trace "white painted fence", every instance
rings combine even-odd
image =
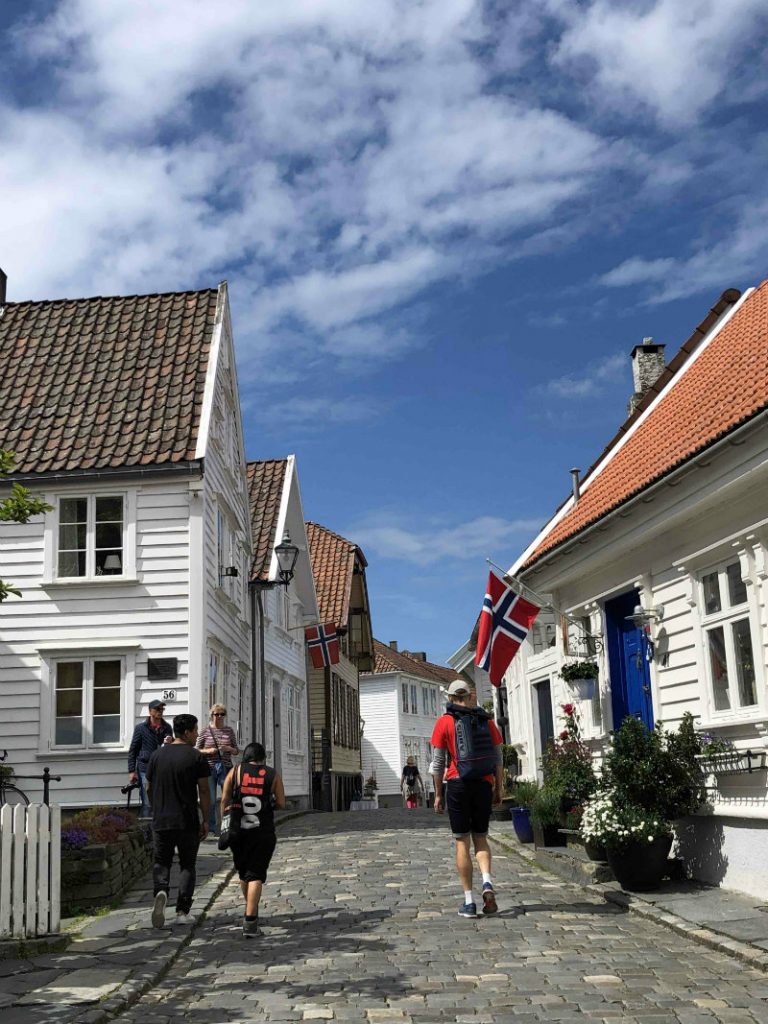
[[[21,939],[58,932],[60,925],[60,845],[61,815],[59,806],[32,805],[28,807],[4,805],[0,809],[0,938],[12,937]]]

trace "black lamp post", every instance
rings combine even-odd
[[[295,567],[299,554],[299,549],[291,540],[288,530],[286,528],[281,542],[274,549],[278,562],[278,570],[279,580],[251,580],[252,614],[252,623],[258,614],[259,642],[259,678],[261,686],[260,702],[261,710],[261,742],[266,748],[266,703],[264,637],[264,612],[261,592],[280,586],[288,587],[294,576]],[[257,733],[256,710],[256,681],[254,676],[251,723],[253,739]],[[252,649],[252,670],[255,674],[255,650]],[[255,648],[255,631],[253,645]]]

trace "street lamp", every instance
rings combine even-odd
[[[281,542],[273,548],[278,562],[278,580],[252,580],[250,584],[251,594],[252,622],[254,626],[258,616],[259,644],[259,664],[261,727],[261,741],[266,748],[266,675],[264,645],[264,610],[261,592],[280,586],[288,587],[293,578],[300,550],[291,540],[288,530],[286,528]],[[256,637],[254,628],[252,635],[252,672],[254,673],[251,723],[253,739],[257,733],[256,710],[256,680],[255,676],[256,662]]]
[[[294,575],[294,571],[299,552],[299,548],[291,542],[290,534],[286,528],[280,544],[276,546],[274,550],[277,557],[279,568],[280,583],[287,587],[291,581]]]

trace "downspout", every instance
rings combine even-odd
[[[264,622],[264,613],[261,588],[256,588],[256,601],[258,609],[259,621],[259,670],[261,686],[260,702],[261,714],[261,742],[266,750],[267,745],[266,738],[266,694],[265,679]]]
[[[251,714],[251,737],[253,742],[259,733],[257,714],[257,690],[260,682],[260,691],[259,702],[261,718],[260,742],[266,747],[266,697],[264,681],[265,676],[264,633],[264,617],[262,597],[262,588],[257,583],[250,583],[252,633],[251,656],[252,667],[251,672],[252,687]],[[256,637],[257,619],[258,621],[258,673],[257,670],[257,641]]]
[[[256,711],[257,701],[256,697],[257,673],[256,663],[257,657],[256,622],[256,616],[257,604],[256,599],[257,589],[253,583],[249,583],[251,622],[251,712],[251,742],[253,742],[257,734],[257,715]]]

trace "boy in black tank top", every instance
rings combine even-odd
[[[265,765],[265,749],[261,743],[251,743],[246,747],[241,764],[230,771],[225,780],[222,796],[222,818],[233,799],[243,807],[239,830],[231,842],[234,864],[238,872],[245,905],[243,933],[247,938],[258,935],[258,908],[269,865],[276,845],[274,809],[285,809],[285,794],[281,776],[272,768]]]

